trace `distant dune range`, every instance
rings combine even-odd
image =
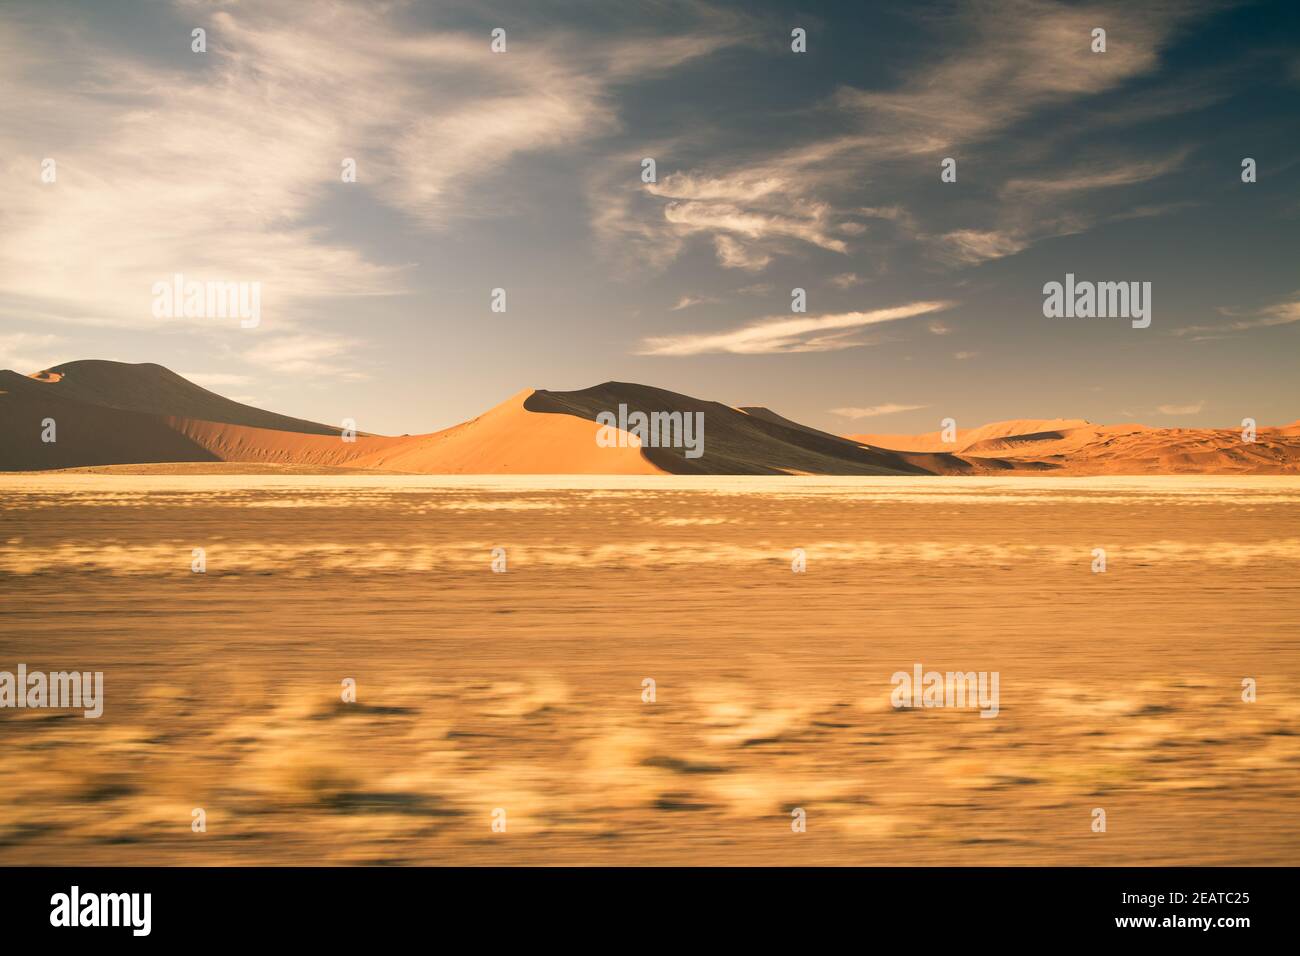
[[[838,436],[799,424],[763,407],[733,407],[647,386],[612,382],[571,393],[526,389],[468,422],[425,435],[387,437],[359,432],[355,441],[343,441],[340,428],[281,415],[223,398],[158,365],[88,360],[67,363],[32,375],[0,370],[0,470],[11,471],[112,466],[183,465],[186,472],[207,466],[227,472],[241,463],[258,472],[273,467],[296,471],[340,469],[432,474],[731,474],[927,475],[1020,473],[1148,475],[1153,474],[1300,474],[1300,421],[1278,428],[1260,428],[1256,443],[1245,443],[1238,429],[1163,429],[1137,425],[1098,425],[1075,419],[1006,421],[958,431],[956,443],[943,443],[939,434]],[[596,416],[622,404],[635,412],[704,412],[703,456],[691,459],[679,448],[600,447]],[[43,420],[54,419],[57,441],[42,442]]]

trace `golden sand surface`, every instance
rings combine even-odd
[[[207,475],[79,473],[0,475],[0,671],[103,671],[105,711],[98,720],[67,710],[0,708],[0,864],[1300,864],[1300,478],[991,478],[447,477],[225,473]],[[993,720],[970,708],[893,708],[891,676],[921,663],[926,670],[998,672],[1001,704]],[[343,679],[356,680],[357,702],[341,701]],[[1094,548],[1106,549],[1106,573],[1093,573]],[[192,572],[193,548],[204,548],[206,573]],[[495,548],[506,553],[506,573],[491,570]],[[1242,701],[1244,679],[1257,682],[1257,700]],[[192,831],[193,810],[203,809],[207,832]],[[794,549],[804,549],[806,572],[793,573]],[[1106,832],[1093,832],[1094,810],[1106,811]],[[795,809],[806,814],[806,833],[791,830]]]

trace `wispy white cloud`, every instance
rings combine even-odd
[[[491,53],[486,35],[410,29],[398,5],[281,0],[275,3],[216,2],[204,8],[208,50],[177,63],[123,52],[66,18],[0,22],[0,74],[6,90],[5,122],[0,125],[0,176],[6,184],[0,246],[0,315],[139,329],[159,328],[150,308],[152,284],[179,271],[189,279],[262,283],[262,331],[293,332],[310,327],[317,303],[341,297],[389,295],[406,291],[406,265],[379,262],[342,232],[318,225],[320,210],[340,189],[360,190],[426,229],[439,230],[465,217],[508,211],[512,198],[494,186],[522,156],[566,150],[618,129],[615,84],[661,72],[747,37],[727,16],[722,29],[677,36],[650,35],[593,43],[579,33],[547,27],[515,40],[503,56]],[[57,163],[57,181],[42,183],[40,161],[47,155]],[[357,183],[340,181],[344,158],[357,161]],[[65,64],[66,82],[50,83],[48,64]],[[202,320],[177,319],[168,328],[202,328]],[[192,4],[176,0],[183,25]]]
[[[1161,414],[1177,416],[1182,415],[1192,415],[1200,412],[1206,407],[1206,402],[1202,400],[1195,403],[1179,405],[1173,404],[1162,404],[1156,408]]]
[[[1062,205],[1091,191],[1143,184],[1175,171],[1183,165],[1189,151],[1182,149],[1167,156],[1149,160],[1112,157],[1067,168],[1052,177],[1011,179],[1000,190],[1002,201],[996,211],[994,228],[953,230],[930,240],[939,258],[953,265],[968,266],[1017,254],[1035,243],[1051,238],[1082,233],[1102,221],[1153,217],[1175,212],[1187,207],[1187,203],[1150,204],[1105,216],[1088,209],[1069,209]]]
[[[679,311],[703,304],[712,304],[717,302],[717,299],[709,296],[695,295],[682,295],[675,304],[670,309],[670,311]]]
[[[862,284],[866,281],[856,273],[851,272],[847,273],[843,273],[832,276],[830,280],[831,284],[840,289],[845,290]]]
[[[834,212],[828,204],[792,198],[788,192],[772,202],[771,209],[760,206],[761,190],[742,204],[716,199],[682,199],[677,193],[671,175],[657,185],[646,188],[654,196],[671,199],[663,208],[663,219],[680,235],[703,233],[714,236],[719,262],[726,267],[750,269],[763,268],[771,259],[771,241],[793,240],[839,253],[847,252],[847,243],[836,234]],[[686,192],[696,192],[693,185]]]
[[[728,235],[718,235],[713,240],[719,263],[726,268],[740,269],[753,272],[761,271],[773,260],[771,255],[751,245],[747,245]]]
[[[636,247],[640,265],[660,269],[680,255],[691,235],[712,237],[717,260],[722,267],[759,272],[778,257],[809,246],[845,255],[850,249],[847,239],[862,234],[864,227],[817,195],[823,187],[850,179],[854,169],[833,143],[815,143],[783,150],[750,161],[721,158],[702,168],[666,173],[655,184],[629,184],[624,176],[604,175],[589,187],[593,234],[603,248]],[[646,152],[672,155],[675,144],[665,143]]]
[[[1114,159],[1102,163],[1076,166],[1050,178],[1012,180],[1003,187],[1001,203],[994,212],[994,228],[953,230],[928,240],[941,260],[957,266],[969,266],[1014,255],[1042,240],[1084,233],[1100,222],[1139,218],[1150,218],[1181,211],[1194,203],[1182,202],[1143,205],[1104,215],[1089,208],[1068,208],[1070,200],[1095,190],[1135,185],[1147,182],[1177,170],[1184,162],[1186,150],[1157,160],[1128,162]]]
[[[865,407],[845,407],[830,409],[830,413],[853,419],[858,419],[882,416],[907,411],[923,409],[932,406],[905,404],[888,403],[880,405]]]
[[[1112,89],[1156,67],[1157,52],[1182,21],[1199,12],[1196,4],[1152,3],[1139,8],[1100,4],[1069,6],[1047,0],[1009,0],[995,5],[967,4],[946,24],[960,41],[949,57],[916,73],[899,90],[884,92],[843,88],[838,95],[840,105],[861,115],[868,130],[853,147],[877,156],[941,155],[952,148],[986,139],[1041,110]],[[1103,56],[1090,51],[1091,30],[1100,23],[1123,21],[1123,31]]]
[[[255,346],[242,353],[242,357],[250,364],[281,376],[316,379],[335,378],[358,380],[366,378],[365,374],[354,370],[350,364],[339,361],[351,356],[360,345],[356,340],[317,333],[271,336],[262,340]]]
[[[1193,335],[1201,338],[1222,337],[1226,334],[1280,326],[1300,322],[1300,291],[1290,298],[1254,311],[1231,307],[1221,307],[1218,312],[1231,320],[1223,323],[1187,326],[1174,330],[1173,334],[1177,336]]]
[[[339,182],[340,161],[355,152],[353,135],[385,83],[372,67],[388,34],[372,13],[292,5],[275,9],[303,15],[293,25],[250,10],[215,10],[208,25],[209,53],[195,54],[186,66],[164,65],[122,55],[95,42],[95,34],[54,25],[36,35],[14,24],[0,25],[5,49],[21,45],[69,65],[68,82],[52,85],[36,66],[19,67],[9,78],[9,118],[0,129],[0,152],[6,189],[6,228],[0,232],[0,310],[19,318],[36,312],[66,321],[120,327],[157,328],[151,309],[151,285],[180,271],[191,279],[262,282],[263,325],[287,324],[293,310],[316,297],[375,294],[393,290],[394,270],[375,263],[306,222],[309,211]],[[43,156],[55,160],[57,180],[42,183],[38,163]]]
[[[682,254],[693,234],[710,236],[720,266],[760,273],[779,257],[805,253],[808,247],[846,254],[868,230],[861,218],[892,222],[895,241],[921,243],[928,254],[949,266],[960,268],[1013,255],[1044,239],[1085,231],[1106,218],[1090,211],[1060,207],[1088,191],[1141,183],[1178,168],[1187,153],[1130,160],[1118,152],[1052,179],[1017,175],[1004,185],[1001,207],[979,217],[985,225],[947,226],[943,232],[922,229],[919,216],[902,203],[865,206],[847,201],[863,185],[863,170],[891,163],[896,175],[936,177],[938,159],[977,145],[982,148],[1016,131],[1015,151],[1024,151],[1026,120],[1109,93],[1158,69],[1160,50],[1209,3],[1161,0],[1138,9],[1115,2],[1069,5],[1051,0],[1001,0],[960,4],[945,14],[925,17],[946,53],[920,59],[894,89],[839,88],[822,112],[840,121],[827,135],[792,147],[783,139],[767,151],[750,147],[747,155],[714,157],[663,176],[657,184],[633,185],[618,177],[591,189],[592,228],[602,248],[639,248],[632,263],[659,270]],[[1169,91],[1145,115],[1111,108],[1088,116],[1094,129],[1201,107],[1212,100],[1211,90]],[[1123,22],[1104,55],[1090,51],[1091,32],[1098,24]],[[675,144],[663,144],[660,155],[673,155]],[[1170,210],[1149,205],[1147,216]]]
[[[1188,149],[1181,149],[1165,157],[1141,160],[1117,160],[1064,170],[1050,177],[1016,178],[1007,182],[1002,190],[1004,197],[1016,201],[1027,197],[1040,198],[1144,183],[1168,174],[1181,168],[1188,154]]]
[[[853,337],[855,332],[867,326],[913,317],[951,307],[951,302],[929,301],[864,312],[837,313],[813,317],[767,317],[730,331],[719,333],[689,333],[672,336],[646,338],[638,354],[665,356],[687,356],[711,353],[758,354],[829,351],[856,347],[865,343]]]
[[[943,235],[940,240],[950,258],[961,264],[974,264],[1015,254],[1022,251],[1029,243],[1013,232],[992,230],[957,230]]]
[[[489,192],[467,190],[468,185],[483,181],[525,154],[555,151],[620,129],[612,88],[615,83],[656,75],[735,43],[745,42],[748,36],[728,21],[727,28],[701,34],[592,41],[570,34],[531,36],[527,43],[516,43],[506,55],[491,56],[481,35],[432,37],[408,44],[411,57],[420,69],[401,90],[408,101],[384,115],[387,128],[369,142],[393,141],[392,151],[377,153],[380,188],[394,204],[423,218],[429,225],[442,226],[455,216],[500,210],[500,202]],[[430,70],[439,82],[440,96],[432,102],[427,95]]]
[[[57,334],[21,333],[0,334],[0,367],[27,374],[46,369],[73,359],[67,340]]]

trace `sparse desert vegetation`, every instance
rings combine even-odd
[[[0,478],[1,666],[104,671],[105,713],[96,721],[62,710],[0,710],[0,864],[435,864],[439,863],[1078,864],[1294,864],[1300,849],[1300,706],[1293,692],[1300,674],[1300,481],[1291,478],[981,479],[470,478],[43,474]],[[990,721],[971,709],[893,710],[889,676],[914,664],[1001,672],[1001,713]],[[1092,548],[1107,548],[1107,573],[1091,573]],[[491,572],[492,548],[505,548],[508,572]],[[792,809],[807,811],[807,833],[791,832]],[[1106,809],[1107,833],[1091,832],[1091,811]],[[1244,677],[1258,681],[1257,702],[1240,700]],[[207,572],[191,572],[192,548],[205,548]],[[807,572],[790,571],[795,547],[806,549]],[[342,679],[356,680],[357,702],[341,701]],[[191,832],[193,809],[206,811],[207,832]],[[506,833],[491,830],[494,809],[506,810]],[[655,680],[655,702],[642,702],[644,679]]]

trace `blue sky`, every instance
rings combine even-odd
[[[1010,2],[947,4],[459,3],[7,3],[0,12],[0,165],[0,366],[27,372],[76,357],[160,362],[224,394],[285,413],[390,433],[433,431],[472,416],[525,387],[576,389],[610,379],[637,381],[733,404],[761,404],[832,432],[908,432],[1008,418],[1057,416],[1184,426],[1287,422],[1300,417],[1296,361],[1300,314],[1299,14],[1295,4]],[[197,280],[261,282],[264,315],[254,330],[227,319],[156,319],[149,308],[151,284],[179,272]],[[1042,286],[1069,273],[1086,280],[1151,282],[1153,324],[1044,318]],[[1257,160],[1258,182],[1241,182],[1242,158]],[[806,290],[807,313],[791,314],[793,288]],[[506,53],[490,51],[491,30],[506,30]],[[507,311],[490,311],[492,289],[506,289]],[[791,51],[793,28],[807,31],[807,53]],[[656,159],[657,183],[642,182],[643,158]],[[357,160],[357,182],[341,182],[344,158]],[[207,53],[191,51],[193,28],[206,30]],[[941,182],[941,161],[956,160],[957,182]],[[1095,27],[1106,29],[1106,53],[1090,50]],[[55,182],[40,179],[45,158],[57,162]]]

